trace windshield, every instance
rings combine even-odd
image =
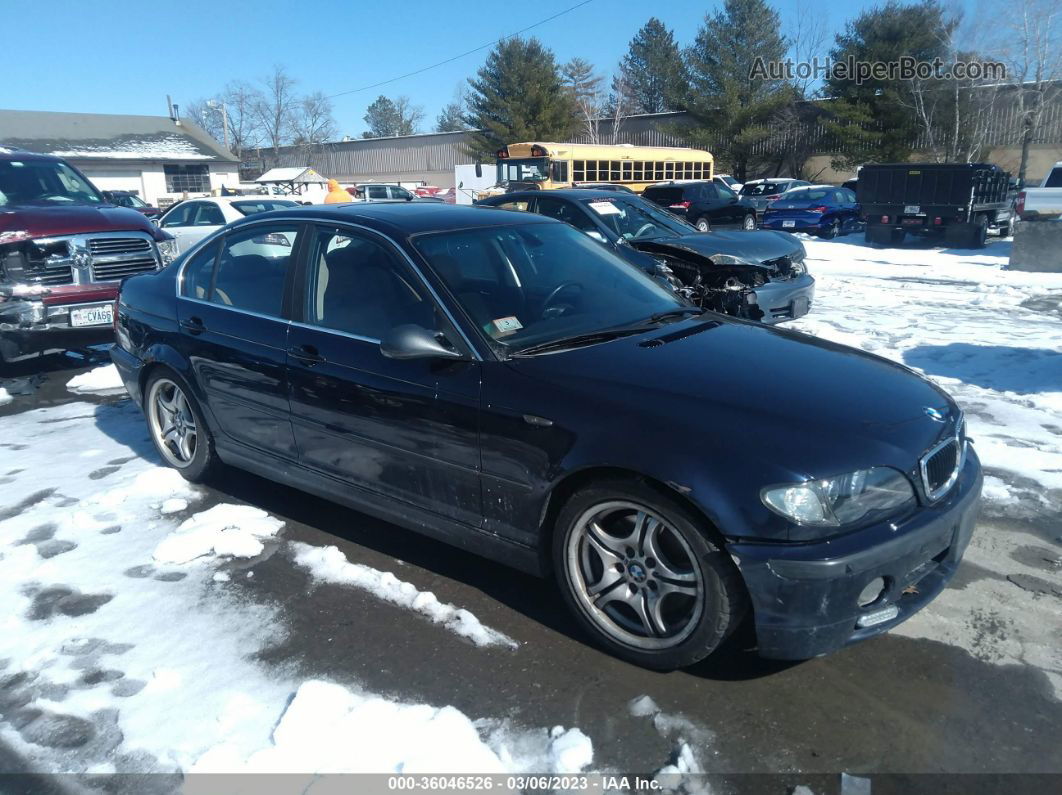
[[[604,199],[592,199],[585,202],[592,212],[596,213],[604,224],[619,237],[629,241],[662,238],[672,238],[689,234],[696,230],[645,200],[625,197]]]
[[[528,159],[505,159],[498,161],[498,180],[499,184],[511,182],[539,182],[544,181],[548,178],[549,158],[530,158]]]
[[[0,206],[33,204],[48,205],[75,204],[103,204],[103,198],[86,180],[64,163],[53,161],[42,160],[38,161],[0,161]]]
[[[573,336],[645,322],[654,314],[688,307],[677,296],[582,233],[563,223],[537,223],[435,233],[414,237],[414,246],[442,279],[475,325],[507,352]]]
[[[132,194],[121,194],[114,196],[114,203],[120,206],[131,208],[143,208],[148,206],[144,201],[137,196]]]
[[[784,192],[785,183],[757,183],[759,184],[745,185],[741,191],[741,195],[746,196],[751,196],[774,195]]]
[[[291,207],[298,206],[297,202],[289,200],[270,200],[256,200],[232,202],[231,206],[245,216],[253,215],[253,214]]]

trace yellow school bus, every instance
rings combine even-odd
[[[689,148],[536,142],[512,143],[497,152],[497,189],[512,191],[523,189],[549,189],[577,187],[581,184],[608,183],[621,184],[639,193],[647,186],[659,181],[712,178],[714,160],[711,152]]]

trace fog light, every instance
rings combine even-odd
[[[878,577],[873,580],[863,589],[858,598],[858,603],[859,607],[864,608],[869,606],[877,601],[883,596],[885,588],[885,582],[882,577]]]
[[[891,620],[898,616],[899,609],[896,605],[892,605],[860,616],[857,621],[857,627],[865,628],[877,625]]]

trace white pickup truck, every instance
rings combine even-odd
[[[1062,216],[1062,161],[1056,162],[1039,187],[1027,188],[1021,191],[1018,196],[1016,209],[1022,220],[1059,220]]]

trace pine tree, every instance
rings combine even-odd
[[[564,141],[570,138],[576,128],[576,113],[571,94],[564,89],[553,54],[535,38],[527,40],[515,36],[497,44],[474,79],[469,79],[468,111],[464,120],[475,132],[471,133],[467,152],[474,157],[492,159],[498,149],[511,142],[540,140]]]
[[[394,100],[382,95],[369,105],[363,118],[369,129],[361,134],[363,138],[402,136],[415,134],[424,114],[422,107],[412,105],[408,96],[401,96]]]
[[[464,121],[464,110],[461,102],[453,101],[444,106],[437,117],[435,128],[436,132],[450,132],[467,130],[467,126]]]
[[[718,160],[724,162],[739,180],[745,180],[758,164],[754,152],[758,144],[769,136],[771,119],[792,101],[792,89],[784,81],[761,77],[753,71],[759,57],[767,63],[781,61],[787,51],[787,42],[780,32],[780,20],[777,12],[763,0],[726,0],[721,11],[705,20],[686,56],[689,79],[689,89],[684,103],[694,122],[692,136],[697,143],[711,149]]]
[[[908,95],[911,89],[910,81],[895,79],[858,81],[835,74],[826,81],[825,94],[836,101],[828,105],[832,117],[825,125],[841,153],[833,160],[836,168],[849,169],[868,161],[886,162],[906,160],[911,153],[918,131],[918,123]],[[921,61],[932,61],[935,56],[945,57],[952,24],[942,4],[936,0],[926,0],[905,6],[892,0],[886,4],[867,11],[847,24],[845,32],[837,35],[831,58],[835,64],[845,62],[850,58],[856,62],[895,62],[903,56],[910,56]]]
[[[641,28],[630,42],[628,52],[621,60],[610,106],[625,100],[627,113],[657,113],[675,109],[677,102],[684,92],[686,79],[682,56],[672,33],[659,19],[653,17]],[[623,97],[617,96],[616,85],[623,85]]]

